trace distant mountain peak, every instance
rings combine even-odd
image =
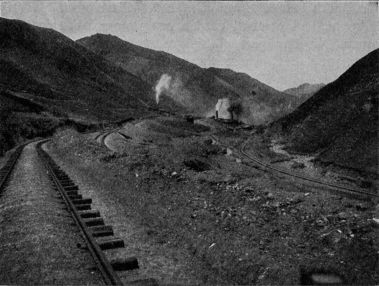
[[[324,83],[312,84],[311,84],[307,82],[296,87],[287,89],[282,92],[296,96],[300,98],[304,101],[310,97],[318,91],[323,87],[326,85]]]

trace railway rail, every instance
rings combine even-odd
[[[110,285],[124,285],[116,272],[117,271],[131,270],[139,268],[138,261],[136,257],[128,257],[124,259],[118,259],[110,262],[102,251],[104,250],[124,247],[124,240],[112,236],[114,235],[112,227],[104,224],[104,220],[100,217],[100,213],[91,209],[92,200],[89,198],[84,198],[78,192],[79,189],[69,177],[40,146],[48,140],[44,140],[37,144],[37,151],[45,166],[48,171],[49,176],[54,186],[64,201],[73,218],[80,230],[90,252],[93,257],[95,262],[103,277],[105,284]],[[140,285],[156,285],[155,279],[143,279],[139,280],[130,281],[128,282]]]
[[[107,285],[124,285],[116,272],[132,270],[139,268],[138,261],[136,257],[119,258],[109,261],[104,252],[109,249],[121,248],[124,247],[124,241],[114,236],[113,228],[109,225],[105,225],[104,221],[101,217],[99,211],[93,210],[91,208],[92,199],[83,197],[79,192],[79,188],[42,148],[42,144],[46,143],[49,139],[39,141],[36,145],[38,156],[42,161],[54,189],[58,192],[59,196],[64,202],[67,208],[79,229],[86,244],[88,250],[91,254],[97,267],[103,278],[103,282]],[[5,164],[0,170],[0,195],[6,188],[12,173],[23,150],[26,145],[37,140],[33,140],[17,147]],[[139,277],[133,276],[135,280],[126,282],[135,285],[157,285],[156,280],[151,278],[136,279]]]
[[[238,153],[249,160],[256,164],[261,166],[271,171],[286,175],[287,176],[301,180],[317,184],[342,193],[349,194],[357,196],[362,199],[379,199],[379,195],[377,193],[365,191],[363,190],[341,185],[334,184],[329,182],[307,176],[298,174],[290,171],[273,166],[269,163],[255,157],[247,152],[246,150],[249,140],[247,140],[238,148],[232,148],[224,144],[214,135],[210,135],[211,138],[216,141],[219,145],[233,149]]]
[[[121,132],[117,132],[123,139],[128,140],[132,139],[132,138],[126,135]]]
[[[0,169],[0,194],[5,188],[9,179],[13,169],[16,164],[19,157],[25,145],[26,144],[24,144],[20,146],[16,148],[16,149],[10,156],[8,160],[4,166]]]
[[[88,249],[93,257],[99,270],[104,278],[104,282],[108,285],[123,285],[120,279],[110,263],[102,251],[101,247],[95,239],[95,236],[112,235],[113,231],[109,228],[102,228],[100,232],[94,232],[89,229],[90,226],[94,227],[103,226],[104,222],[99,216],[99,212],[89,212],[90,208],[91,199],[85,199],[77,193],[78,188],[70,179],[41,147],[41,145],[47,141],[42,141],[37,144],[37,151],[45,166],[48,171],[49,176],[54,185],[55,188],[59,193],[66,204],[73,218],[80,229],[86,242]],[[113,246],[123,246],[123,242],[115,240],[108,242],[108,248],[113,244]]]
[[[105,138],[113,132],[111,131],[106,131],[108,132],[101,133],[94,138],[95,141],[98,141],[99,139],[99,143],[103,144],[102,145],[106,144],[103,142],[105,142]]]

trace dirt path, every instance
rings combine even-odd
[[[54,284],[101,284],[101,277],[96,269],[91,256],[83,247],[85,244],[73,220],[53,190],[41,161],[39,159],[35,148],[36,142],[25,147],[13,172],[9,185],[0,198],[0,284],[39,284],[43,285]]]

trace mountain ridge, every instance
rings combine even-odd
[[[148,101],[148,97],[144,95],[150,89],[147,84],[138,78],[122,69],[115,66],[100,56],[79,45],[59,32],[50,29],[34,26],[22,21],[0,18],[0,60],[2,64],[0,84],[4,88],[10,88],[16,91],[27,91],[43,99],[55,100],[55,106],[63,111],[78,113],[84,116],[97,117],[112,116],[110,108],[122,105],[132,105],[139,109],[143,108],[142,99]],[[68,100],[76,101],[76,104],[69,104]],[[104,107],[100,107],[100,103],[104,103]],[[24,82],[18,78],[28,80]],[[105,96],[113,101],[106,100]],[[89,112],[80,112],[87,109]]]
[[[116,65],[121,67],[129,72],[138,76],[151,85],[155,85],[163,74],[167,74],[173,78],[174,85],[178,87],[173,91],[169,90],[166,94],[175,100],[180,103],[184,103],[189,110],[200,115],[204,115],[211,114],[219,98],[227,97],[240,102],[245,106],[245,111],[241,118],[252,123],[266,123],[274,119],[276,119],[292,110],[297,103],[296,97],[282,93],[246,75],[250,79],[243,82],[238,88],[232,83],[237,81],[241,77],[241,73],[231,72],[226,76],[222,69],[210,68],[202,68],[194,64],[170,54],[138,46],[111,35],[97,34],[77,40],[77,42],[85,47],[98,54],[103,56]],[[249,81],[255,81],[256,85],[260,87],[258,90],[258,97],[260,101],[253,99],[250,92],[247,91],[251,88]],[[252,108],[261,112],[251,112],[251,104],[257,104]],[[263,89],[265,95],[270,94],[270,97],[263,96]],[[282,105],[272,106],[280,102]],[[236,79],[231,80],[232,76]]]

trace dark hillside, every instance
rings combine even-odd
[[[152,102],[151,87],[140,79],[122,69],[111,64],[100,56],[93,53],[61,34],[53,30],[33,26],[21,21],[0,18],[0,86],[4,89],[29,92],[37,97],[49,99],[51,104],[65,112],[75,114],[84,118],[94,118],[108,119],[118,115],[113,114],[112,109],[121,107],[130,108],[142,112],[145,108],[144,102]]]
[[[322,161],[373,172],[377,173],[378,159],[377,152],[378,132],[379,72],[379,50],[375,50],[358,61],[335,81],[327,85],[304,103],[297,109],[277,122],[272,126],[279,127],[287,136],[292,150],[303,152],[321,152],[318,158]]]
[[[100,121],[113,121],[146,114],[154,99],[150,85],[119,67],[115,66],[102,57],[90,51],[63,35],[53,30],[34,26],[21,21],[0,18],[0,154],[22,141],[36,137],[51,135],[59,126],[70,125],[84,129]]]
[[[58,128],[68,126],[72,127],[79,131],[85,131],[91,129],[98,128],[98,124],[95,122],[72,120],[58,110],[50,107],[48,111],[43,105],[37,103],[20,93],[15,93],[8,91],[0,90],[0,157],[8,150],[12,148],[17,144],[21,143],[28,139],[32,139],[36,137],[42,137],[51,136]]]
[[[231,71],[212,68],[206,69],[164,52],[156,51],[138,46],[124,41],[117,37],[110,35],[97,34],[92,36],[83,38],[77,41],[79,43],[94,52],[104,57],[110,61],[154,86],[157,84],[163,74],[167,74],[172,77],[172,87],[165,93],[176,102],[194,113],[201,115],[208,115],[213,114],[214,107],[219,98],[228,97],[243,104],[244,108],[242,119],[258,124],[267,122],[286,114],[296,106],[297,98],[280,92],[248,76]],[[251,90],[256,92],[252,95]]]

